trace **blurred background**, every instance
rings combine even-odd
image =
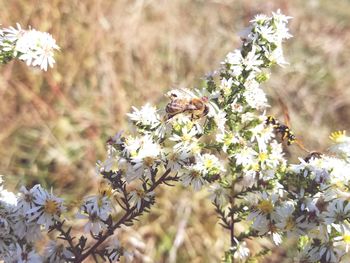
[[[0,23],[4,26],[14,26],[17,21],[24,27],[31,26],[39,30],[50,32],[57,41],[62,50],[57,55],[57,65],[46,73],[31,69],[17,60],[0,68],[0,174],[4,174],[8,188],[14,189],[23,184],[28,185],[40,183],[61,195],[69,202],[80,199],[85,195],[94,191],[98,182],[94,172],[96,160],[105,158],[105,141],[118,131],[129,127],[125,115],[133,105],[140,106],[146,102],[162,105],[166,104],[164,92],[175,87],[195,87],[206,73],[216,69],[226,53],[241,45],[237,35],[257,13],[271,13],[279,8],[286,14],[294,17],[290,25],[293,37],[285,46],[285,55],[291,66],[284,68],[275,68],[270,80],[265,86],[273,106],[269,111],[283,121],[283,109],[280,100],[288,107],[292,129],[309,149],[321,151],[327,149],[329,142],[328,136],[331,130],[350,129],[350,0],[298,0],[252,1],[236,0],[116,0],[0,0]],[[217,219],[212,206],[206,198],[206,192],[192,192],[179,187],[164,187],[157,192],[158,202],[152,213],[141,218],[141,222],[132,228],[125,228],[120,232],[127,232],[128,242],[142,254],[138,262],[219,262],[223,252],[228,246],[228,236],[217,223]],[[280,248],[264,259],[269,262],[292,262],[287,250]],[[303,153],[293,145],[290,149],[292,156]]]

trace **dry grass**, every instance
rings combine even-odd
[[[347,0],[278,1],[180,0],[167,1],[93,0],[54,0],[48,1],[30,0],[0,0],[0,21],[4,26],[13,25],[17,22],[52,33],[61,47],[56,67],[45,74],[29,69],[18,61],[0,68],[0,173],[7,175],[6,179],[11,185],[40,183],[53,188],[69,200],[77,200],[95,187],[94,162],[104,157],[104,141],[118,130],[129,128],[124,116],[132,105],[141,106],[146,100],[164,106],[164,91],[175,86],[195,86],[206,72],[214,70],[227,52],[240,45],[236,33],[243,28],[254,14],[261,12],[269,12],[279,8],[295,18],[290,26],[295,37],[286,45],[286,56],[292,65],[284,69],[276,69],[266,87],[274,106],[270,111],[283,119],[278,97],[282,99],[289,109],[293,129],[310,149],[323,150],[327,148],[329,131],[336,129],[349,129],[350,109],[350,73],[350,4]],[[145,255],[143,262],[158,262],[217,262],[227,244],[227,236],[218,225],[211,205],[205,198],[205,192],[195,193],[176,187],[159,190],[159,202],[151,215],[144,216],[135,233],[127,229],[129,235],[139,235],[145,244],[138,244]],[[282,262],[283,253],[279,256],[275,253],[270,262]],[[294,147],[291,152],[302,153]],[[175,238],[179,243],[174,246]]]

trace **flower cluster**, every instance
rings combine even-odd
[[[44,189],[40,185],[36,185],[28,190],[24,187],[21,188],[20,193],[16,195],[4,189],[2,185],[0,188],[0,245],[0,257],[6,259],[6,262],[40,262],[40,256],[34,251],[34,245],[41,237],[42,230],[47,230],[55,225],[56,222],[60,220],[61,213],[65,211],[62,200]]]
[[[6,28],[0,28],[0,64],[4,64],[13,59],[16,58],[25,62],[29,66],[38,67],[42,70],[47,71],[48,67],[52,67],[55,62],[54,57],[54,52],[59,49],[59,48],[56,42],[50,34],[45,32],[41,32],[34,29],[25,30],[21,28],[21,27],[18,23],[16,28],[12,27]]]
[[[135,255],[127,250],[113,234],[123,225],[131,225],[138,216],[149,211],[156,200],[155,189],[163,184],[168,185],[178,181],[197,191],[204,188],[209,189],[211,199],[223,227],[229,230],[231,245],[224,255],[224,262],[242,262],[256,260],[267,251],[251,251],[246,241],[259,237],[270,238],[277,245],[281,244],[285,237],[295,237],[298,241],[298,254],[295,258],[295,262],[340,262],[348,250],[350,243],[350,196],[348,175],[350,171],[350,138],[343,132],[333,133],[330,137],[334,142],[327,153],[311,152],[297,164],[288,163],[283,150],[295,141],[295,137],[287,125],[279,123],[275,118],[265,114],[269,107],[266,94],[260,85],[270,77],[270,66],[288,64],[283,57],[282,43],[291,37],[287,25],[290,18],[277,11],[270,16],[258,15],[251,21],[251,25],[240,34],[242,47],[227,54],[218,70],[204,79],[202,87],[194,90],[184,89],[171,90],[168,94],[168,104],[162,109],[147,104],[139,109],[135,107],[128,116],[136,128],[130,133],[118,133],[107,141],[107,159],[96,164],[96,174],[102,179],[98,194],[86,197],[80,207],[77,218],[85,221],[84,232],[89,233],[93,241],[89,244],[85,234],[76,239],[60,217],[65,210],[62,200],[37,185],[30,189],[22,188],[19,194],[15,195],[0,187],[0,256],[10,262],[36,262],[43,260],[50,262],[81,261],[92,255],[115,263],[122,255],[130,262]],[[16,57],[45,70],[53,64],[53,49],[59,49],[50,35],[33,30],[25,31],[19,27],[0,30],[0,63]],[[45,250],[45,256],[39,256],[34,250],[35,242],[45,230],[57,231],[62,242],[51,241]],[[246,231],[237,232],[234,224],[242,224]],[[109,238],[108,246],[102,245]]]

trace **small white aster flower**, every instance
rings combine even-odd
[[[154,107],[147,103],[146,105],[142,106],[140,110],[135,107],[131,107],[133,108],[133,112],[127,114],[131,120],[135,122],[137,126],[138,125],[149,127],[152,129],[156,128],[160,123],[160,118],[157,112],[157,111],[156,107]]]
[[[46,229],[47,229],[55,223],[55,221],[58,221],[62,212],[65,211],[65,207],[63,205],[63,200],[57,197],[43,189],[40,185],[33,186],[34,194],[34,200],[35,206],[27,211],[26,212],[26,217],[29,222],[35,221],[37,224],[44,225]]]
[[[239,150],[239,151],[232,156],[236,159],[237,165],[248,166],[252,165],[256,162],[256,158],[258,155],[258,153],[253,149],[251,147],[245,146],[244,148],[240,149]]]
[[[229,66],[229,71],[230,73],[233,77],[238,76],[242,73],[243,69],[243,64],[242,66],[243,58],[241,52],[242,51],[237,49],[232,52],[228,53],[223,63]]]
[[[227,202],[227,199],[228,195],[227,190],[217,183],[213,183],[215,184],[210,185],[209,190],[208,190],[210,194],[210,200],[221,207]]]
[[[235,238],[234,237],[235,245],[235,246],[231,248],[234,252],[233,257],[236,259],[243,260],[247,259],[250,253],[250,251],[245,241],[240,242]]]
[[[257,72],[259,72],[261,71],[259,67],[259,66],[263,64],[263,62],[260,58],[260,54],[257,54],[257,48],[254,44],[251,50],[247,55],[247,56],[243,58],[242,64],[245,66],[245,70],[249,71],[250,70]]]
[[[13,207],[13,208],[17,206],[17,197],[14,193],[10,192],[5,189],[1,189],[0,187],[0,203],[3,203],[1,204],[9,207]]]
[[[112,207],[110,197],[107,195],[94,195],[96,196],[91,196],[86,198],[83,206],[88,208],[89,212],[90,211],[103,220],[106,220],[111,212]]]
[[[45,251],[44,253],[46,261],[50,263],[63,263],[68,261],[74,259],[74,254],[66,248],[65,247],[64,245],[55,241],[51,240],[45,249]]]
[[[234,82],[232,78],[226,79],[227,78],[223,78],[221,81],[221,83],[219,87],[223,92],[224,95],[226,96],[230,95],[232,91],[232,87],[233,83]]]
[[[141,187],[130,192],[130,196],[131,196],[130,200],[136,207],[139,212],[141,208],[143,202],[149,202],[153,199],[154,195],[154,192],[145,192],[145,190]]]
[[[334,145],[333,145],[329,148],[330,152],[337,154],[338,156],[342,158],[342,157],[349,158],[350,156],[350,137],[346,136],[346,131],[336,131],[338,132],[334,132],[330,135],[330,139],[334,142]]]
[[[167,164],[167,169],[171,169],[173,171],[177,171],[183,167],[191,156],[190,152],[180,151],[174,151],[173,148],[165,148],[164,150],[165,156],[165,160]]]
[[[243,94],[244,97],[249,106],[255,109],[261,110],[267,107],[268,106],[265,92],[260,88],[259,89],[259,84],[255,81],[250,81],[248,85],[246,85],[246,89]]]
[[[81,207],[79,212],[76,217],[78,219],[88,219],[88,222],[85,224],[84,229],[85,232],[91,232],[96,235],[103,231],[107,226],[104,222],[108,217],[110,213],[110,202],[107,201],[105,197],[95,196],[96,197],[91,197],[87,199]]]
[[[10,246],[10,250],[8,255],[6,256],[5,261],[5,262],[10,263],[35,263],[42,262],[42,258],[33,250],[28,249],[26,245],[22,246],[17,243],[14,245]]]
[[[197,165],[189,165],[191,166],[186,166],[184,167],[182,176],[180,177],[183,184],[183,185],[187,187],[187,186],[192,185],[192,186],[195,191],[199,191],[202,187],[202,186],[206,184],[206,182],[202,175],[201,167],[200,167]]]

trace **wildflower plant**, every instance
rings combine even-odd
[[[29,66],[38,67],[42,70],[47,71],[48,67],[52,67],[55,62],[54,57],[54,51],[59,49],[59,48],[54,39],[49,33],[41,32],[34,29],[25,30],[21,28],[21,27],[18,23],[17,26],[18,27],[0,28],[0,64],[4,64],[15,58],[23,61]]]
[[[84,199],[75,218],[68,223],[63,215],[66,209],[63,200],[38,185],[30,189],[22,187],[17,195],[0,188],[0,256],[7,262],[81,262],[91,256],[114,262],[123,257],[132,262],[133,253],[125,248],[115,235],[116,230],[125,225],[129,226],[142,214],[150,211],[156,200],[155,190],[162,185],[173,186],[176,181],[196,190],[205,188],[222,225],[230,237],[230,244],[223,256],[223,262],[253,262],[268,253],[268,248],[263,248],[259,251],[251,251],[246,241],[268,238],[277,246],[292,236],[298,241],[298,254],[294,257],[294,262],[341,262],[350,245],[350,195],[349,186],[350,160],[350,138],[343,132],[333,133],[330,137],[334,143],[327,153],[310,152],[295,164],[289,162],[285,156],[283,143],[290,145],[298,141],[288,127],[266,113],[269,107],[266,95],[261,86],[270,76],[269,69],[275,65],[284,66],[288,64],[283,57],[282,43],[291,37],[287,25],[290,18],[277,11],[270,16],[260,15],[255,17],[248,28],[241,33],[242,47],[227,54],[217,71],[205,77],[200,88],[191,90],[183,89],[173,90],[168,93],[169,102],[165,108],[157,108],[148,104],[138,109],[134,107],[128,116],[135,126],[135,131],[128,133],[120,132],[107,141],[107,160],[97,162],[96,173],[102,181],[97,193]],[[58,48],[51,36],[34,30],[25,31],[19,27],[0,30],[0,62],[5,63],[14,58],[24,60],[28,65],[39,66],[45,70],[54,63],[53,51]],[[35,249],[37,240],[50,231],[50,241],[42,256]],[[73,221],[84,222],[84,234],[73,234]],[[236,230],[239,223],[244,232]]]

